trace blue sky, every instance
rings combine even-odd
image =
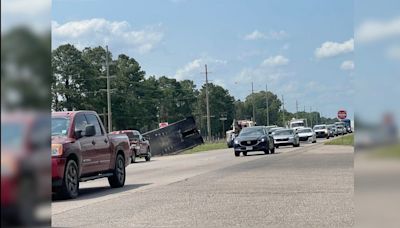
[[[338,109],[347,109],[352,119],[354,110],[354,58],[353,54],[354,44],[354,3],[348,0],[330,1],[311,0],[303,1],[255,1],[167,0],[127,1],[120,0],[55,0],[52,5],[53,35],[53,48],[67,41],[80,47],[108,44],[115,56],[120,53],[125,53],[137,60],[148,75],[175,77],[179,79],[192,79],[200,87],[204,82],[204,63],[209,65],[211,81],[227,88],[236,99],[243,99],[250,93],[252,81],[256,91],[264,90],[267,83],[270,90],[280,96],[284,94],[286,107],[290,111],[295,111],[296,98],[302,111],[305,105],[307,112],[311,106],[313,110],[318,109],[324,116],[335,117]]]

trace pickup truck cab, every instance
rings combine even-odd
[[[125,168],[130,162],[130,144],[127,135],[107,134],[104,127],[95,111],[73,111],[69,112],[52,112],[51,125],[52,142],[51,146],[52,166],[52,188],[54,192],[64,198],[77,198],[79,190],[79,182],[107,177],[111,187],[115,188],[124,186],[126,173]]]
[[[131,162],[133,163],[135,162],[137,157],[141,157],[140,158],[144,157],[146,161],[150,161],[152,154],[151,156],[150,145],[149,140],[148,140],[144,137],[142,135],[139,131],[135,130],[120,130],[122,131],[118,131],[110,132],[110,134],[126,134],[128,137],[130,142],[131,154]]]

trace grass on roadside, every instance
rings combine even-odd
[[[324,143],[326,145],[342,145],[353,146],[354,144],[354,134],[347,134],[349,135],[342,136],[338,138],[332,140]]]
[[[222,141],[223,142],[216,142],[210,143],[212,142],[207,142],[203,144],[193,148],[189,150],[184,151],[182,154],[190,154],[207,151],[221,149],[226,149],[227,147],[227,146],[226,142]]]
[[[375,152],[373,154],[374,157],[385,158],[400,158],[400,144],[396,144],[394,145],[390,145],[379,149]]]

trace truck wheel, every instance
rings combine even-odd
[[[147,151],[147,156],[146,154],[145,159],[147,162],[150,161],[151,157],[151,154],[149,148]]]
[[[109,177],[108,178],[109,183],[112,188],[118,188],[124,186],[126,173],[125,168],[125,163],[124,159],[122,155],[118,154],[116,160],[115,168],[113,172],[113,176]]]
[[[79,185],[78,168],[77,164],[74,160],[70,159],[72,160],[68,160],[65,171],[64,176],[63,182],[60,190],[59,191],[60,196],[63,198],[69,199],[76,198],[78,195],[79,189]]]
[[[235,157],[239,157],[240,156],[240,152],[236,151],[234,151]]]

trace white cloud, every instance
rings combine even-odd
[[[276,55],[278,56],[272,56],[264,60],[261,65],[264,66],[271,66],[271,67],[287,65],[289,63],[289,59],[281,55]]]
[[[278,40],[283,38],[287,36],[287,34],[286,32],[282,30],[278,31],[271,31],[267,34],[261,32],[257,30],[254,30],[253,32],[246,35],[245,35],[243,39],[246,40],[252,40],[269,39],[273,39]]]
[[[37,16],[41,14],[39,13],[47,12],[50,10],[51,6],[51,0],[3,0],[1,1],[2,9],[2,13],[18,14],[22,14],[27,15],[25,14],[35,15]]]
[[[356,31],[356,41],[365,43],[368,42],[372,42],[390,38],[400,37],[400,17],[387,21],[371,20],[366,21],[359,26]]]
[[[355,66],[354,62],[350,60],[346,61],[342,62],[342,63],[340,67],[340,69],[345,70],[353,70]]]
[[[192,61],[188,63],[184,66],[176,71],[174,78],[178,80],[189,79],[193,78],[197,75],[198,75],[205,70],[204,69],[205,64],[214,65],[219,65],[217,66],[226,65],[228,61],[224,60],[217,59],[206,57],[208,58],[199,58]]]
[[[354,48],[354,39],[350,39],[350,40],[340,43],[328,41],[323,43],[320,47],[315,50],[315,56],[320,59],[323,58],[333,57],[342,54],[353,52]]]
[[[122,49],[132,50],[140,54],[144,54],[154,49],[155,46],[161,42],[164,34],[160,31],[156,31],[156,27],[150,27],[140,30],[133,30],[127,21],[111,21],[101,18],[94,18],[92,19],[76,21],[71,21],[64,24],[60,24],[54,20],[52,23],[52,35],[55,43],[54,47],[64,43],[70,43],[75,44],[78,48],[82,48],[88,46],[103,45],[107,44],[113,47],[119,47]]]

